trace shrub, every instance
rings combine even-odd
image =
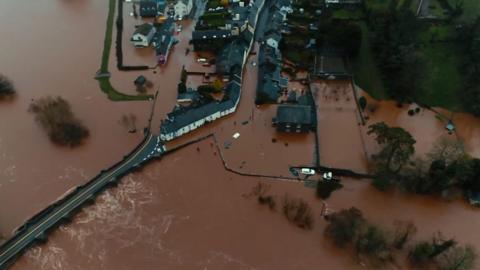
[[[364,232],[360,234],[357,240],[356,245],[356,249],[359,254],[363,254],[367,255],[372,256],[377,259],[384,260],[391,258],[391,254],[387,243],[387,239],[383,230],[382,230],[376,226],[370,225]]]
[[[89,136],[89,132],[77,118],[75,118],[71,110],[70,104],[65,100],[60,97],[56,97],[54,98],[49,96],[35,101],[30,105],[30,109],[35,115],[36,120],[40,123],[47,132],[51,140],[55,143],[72,147],[81,144],[84,139]]]
[[[362,95],[359,99],[359,105],[362,111],[364,111],[366,109],[367,105],[367,99],[363,96]]]
[[[324,181],[320,181],[317,183],[316,194],[319,197],[323,199],[325,199],[329,198],[332,192],[343,187],[343,185],[335,181],[325,180]]]
[[[353,242],[356,239],[359,232],[366,222],[361,211],[358,209],[353,207],[348,209],[344,209],[338,212],[328,216],[329,223],[325,229],[325,235],[331,239],[337,246],[342,248]]]
[[[257,199],[260,204],[264,205],[268,205],[271,210],[274,210],[276,206],[276,203],[273,197],[274,196],[268,195],[264,196],[260,195]]]
[[[0,98],[10,96],[16,93],[12,82],[5,76],[1,74],[0,75]]]
[[[373,180],[372,183],[372,185],[376,188],[381,191],[385,191],[391,188],[393,184],[391,180],[385,175],[376,175]]]
[[[283,212],[285,216],[290,222],[303,229],[307,229],[309,230],[313,228],[313,223],[314,221],[312,215],[310,206],[304,200],[300,199],[291,199],[285,194],[283,205]]]
[[[270,185],[263,184],[262,182],[259,182],[252,190],[251,194],[257,197],[257,199],[258,203],[264,205],[268,205],[271,210],[274,210],[276,206],[276,203],[272,195],[267,195],[268,190],[270,189]]]
[[[434,251],[434,245],[428,242],[421,242],[416,244],[411,252],[410,251],[409,257],[410,261],[415,264],[420,264],[425,263],[430,260],[431,256]]]
[[[438,258],[436,263],[438,268],[441,270],[467,270],[474,269],[475,261],[477,256],[473,247],[469,246],[463,247],[456,247],[452,249],[448,252],[442,255]]]
[[[393,241],[392,245],[397,249],[402,249],[407,242],[409,241],[413,234],[415,234],[417,230],[416,226],[411,222],[395,221],[395,229]]]

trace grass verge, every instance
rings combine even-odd
[[[111,48],[113,32],[115,9],[115,5],[117,0],[109,0],[109,9],[107,18],[105,35],[101,66],[100,71],[102,73],[107,73],[108,71],[109,60]],[[130,95],[124,94],[118,91],[112,86],[110,82],[110,78],[105,77],[103,78],[98,78],[100,89],[101,87],[102,92],[106,93],[109,99],[113,101],[124,101],[143,100],[147,100],[153,98],[153,95]]]

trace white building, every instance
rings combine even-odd
[[[131,41],[135,47],[147,47],[149,46],[156,31],[155,27],[153,27],[153,25],[148,23],[144,23],[137,28],[133,35],[131,39]]]
[[[177,1],[174,5],[174,15],[176,19],[180,20],[189,15],[193,7],[193,0],[177,0]]]

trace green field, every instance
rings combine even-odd
[[[391,0],[364,0],[364,2],[368,9],[373,10],[379,10],[386,9],[389,7],[390,1]]]
[[[419,92],[416,93],[416,100],[421,103],[431,106],[437,106],[457,111],[462,109],[458,94],[462,84],[462,79],[459,69],[460,60],[455,52],[455,48],[449,43],[445,42],[441,42],[429,43],[433,34],[438,42],[450,37],[452,28],[447,26],[437,26],[435,27],[426,28],[420,37],[422,45],[419,51],[424,67],[424,71],[421,77]],[[388,95],[381,77],[381,73],[375,63],[374,55],[371,50],[368,38],[368,29],[365,23],[359,23],[362,29],[362,41],[360,53],[357,58],[352,61],[356,81],[359,86],[376,99],[388,99]]]
[[[456,111],[462,111],[461,93],[463,82],[463,77],[460,70],[462,60],[457,51],[452,40],[455,35],[455,22],[439,22],[434,24],[426,21],[421,27],[417,43],[423,70],[419,80],[419,88],[415,95],[415,100],[422,104],[434,107],[441,107]],[[389,99],[381,73],[375,62],[374,55],[369,42],[369,29],[365,22],[359,22],[362,32],[361,48],[358,56],[352,60],[352,66],[356,82],[359,86],[376,99]],[[463,13],[459,20],[470,21],[480,15],[480,0],[464,0]],[[368,9],[375,10],[388,8],[390,0],[365,0]],[[429,5],[431,12],[439,17],[445,16],[444,11],[437,0],[432,0]],[[400,0],[397,7],[408,7],[415,12],[418,6],[419,0]],[[351,17],[352,11],[343,11],[339,10],[334,12],[334,17],[339,19]],[[449,0],[452,7],[456,0]]]
[[[389,8],[390,4],[390,0],[364,0],[366,7],[371,10],[384,10]],[[412,10],[412,12],[416,13],[420,0],[398,0],[398,2],[396,8],[398,9],[402,7],[404,7],[408,8]]]
[[[360,22],[359,24],[362,30],[362,35],[361,48],[358,56],[352,61],[352,65],[354,72],[356,83],[369,94],[376,99],[387,99],[388,95],[385,89],[385,87],[381,78],[379,70],[375,63],[374,57],[370,47],[369,40],[368,36],[369,34],[368,28],[364,22]]]
[[[460,60],[451,44],[447,43],[435,43],[422,47],[422,57],[425,67],[425,71],[421,83],[420,91],[417,95],[417,100],[430,106],[437,106],[457,111],[462,109],[461,103],[459,99],[459,95],[462,85],[462,78],[459,70]]]
[[[359,9],[334,9],[332,13],[332,17],[336,19],[355,20],[361,19],[365,17],[364,13]]]
[[[479,16],[480,16],[480,1],[478,0],[463,0],[463,13],[460,18],[460,20],[466,21],[468,22],[473,20]],[[453,7],[455,3],[455,0],[448,0],[451,6]]]

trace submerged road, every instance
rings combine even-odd
[[[107,186],[115,184],[120,178],[132,170],[137,168],[143,163],[152,158],[159,157],[165,152],[165,148],[157,135],[148,134],[139,146],[128,155],[120,162],[91,180],[86,184],[77,188],[71,193],[48,208],[30,220],[17,230],[16,234],[9,240],[0,247],[0,269],[6,269],[14,260],[19,255],[27,248],[34,243],[45,240],[47,232],[64,221],[69,220],[73,213],[81,208],[85,203],[93,201],[98,193],[102,191]]]

